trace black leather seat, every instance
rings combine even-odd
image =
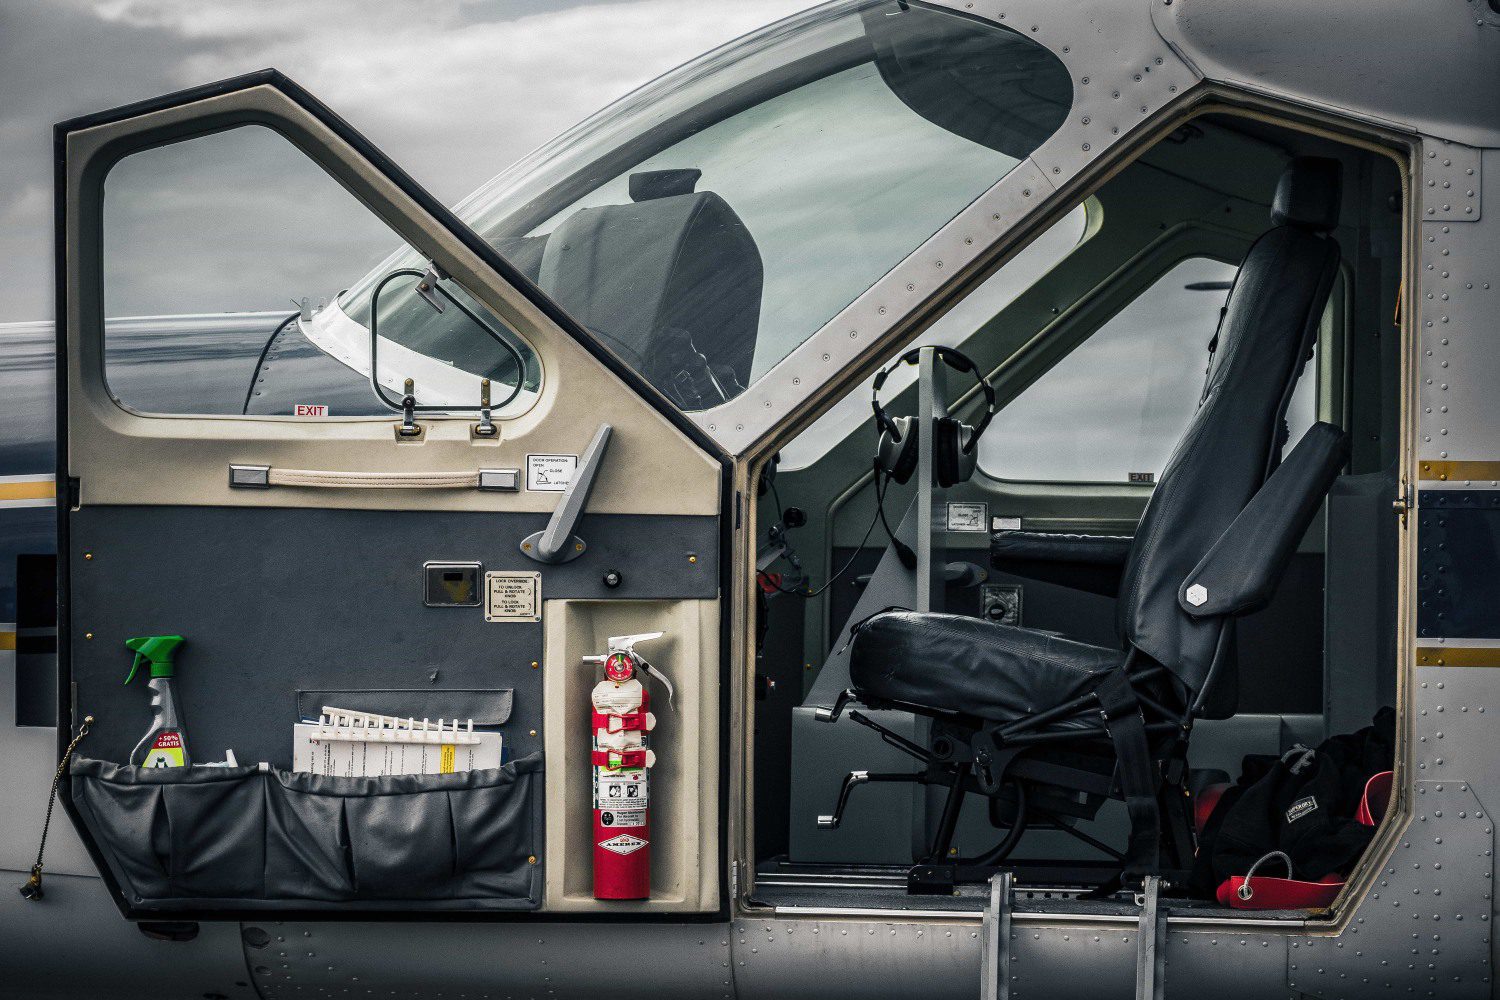
[[[1120,765],[1109,793],[1130,804],[1133,832],[1128,861],[1137,873],[1155,868],[1159,830],[1140,829],[1159,822],[1163,783],[1178,781],[1193,718],[1233,714],[1235,694],[1233,625],[1235,618],[1264,604],[1348,452],[1348,435],[1329,424],[1316,424],[1282,465],[1287,405],[1311,349],[1339,263],[1339,245],[1328,235],[1338,222],[1341,165],[1332,159],[1298,158],[1278,183],[1271,214],[1273,226],[1250,247],[1229,294],[1199,406],[1161,475],[1128,549],[1118,600],[1119,648],[1092,646],[1051,635],[952,615],[891,612],[875,616],[855,630],[850,651],[851,697],[868,705],[906,708],[944,721],[934,751],[920,755],[933,770],[970,769],[971,776],[957,778],[929,859],[945,859],[963,789],[998,795],[1005,768],[1036,747],[1051,753],[1069,738],[1113,743]],[[1043,779],[1067,785],[1068,772],[1052,768]]]
[[[873,618],[858,631],[850,671],[856,690],[889,702],[972,715],[994,721],[1011,721],[1044,710],[1089,691],[1100,675],[1120,666],[1126,656],[1122,650],[1101,648],[1046,633],[959,615],[892,612]],[[1068,720],[1074,726],[1086,725],[1081,720]]]

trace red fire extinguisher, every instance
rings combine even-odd
[[[634,644],[661,637],[659,632],[609,638],[607,654],[584,657],[584,662],[603,664],[605,677],[592,691],[591,727],[593,792],[594,898],[604,900],[647,899],[650,895],[649,769],[655,762],[649,735],[656,722],[650,710],[650,693],[636,675],[638,671],[659,680],[667,689],[669,706],[673,692],[669,681],[634,650]]]

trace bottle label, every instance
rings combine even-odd
[[[142,768],[158,768],[181,767],[185,764],[181,733],[174,731],[164,731],[157,734],[143,761]]]

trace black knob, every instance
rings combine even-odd
[[[800,508],[793,506],[785,509],[783,513],[783,523],[787,529],[793,529],[803,527],[807,522],[807,514]]]
[[[618,570],[609,570],[604,574],[602,582],[606,587],[612,589],[617,588],[623,583],[623,576]]]

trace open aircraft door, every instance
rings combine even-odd
[[[721,573],[728,564],[728,466],[708,439],[541,293],[529,279],[331,111],[280,74],[270,71],[59,125],[57,140],[59,329],[59,751],[91,721],[63,777],[60,797],[125,914],[134,918],[223,917],[268,910],[307,914],[520,911],[676,915],[724,911],[722,675],[728,648]],[[369,339],[319,340],[305,303],[239,363],[215,360],[153,386],[152,343],[128,342],[121,314],[219,311],[269,301],[285,313],[286,293],[239,279],[291,273],[355,223],[261,231],[285,260],[239,245],[231,219],[289,208],[305,215],[349,196],[357,213],[422,266],[391,269],[388,306],[371,308]],[[628,828],[612,849],[623,856],[650,842],[649,899],[597,902],[593,885],[594,753],[590,697],[611,639],[662,632],[639,650],[651,665],[650,829]],[[257,414],[258,387],[284,356],[298,351],[366,380],[363,407],[330,405],[312,382],[285,412]],[[167,688],[194,767],[142,768],[138,743],[160,729]],[[123,683],[140,639],[172,636],[168,684]],[[296,164],[327,187],[317,200],[256,167],[252,149]],[[237,385],[221,408],[192,387]],[[179,360],[195,351],[165,339],[154,346]]]

